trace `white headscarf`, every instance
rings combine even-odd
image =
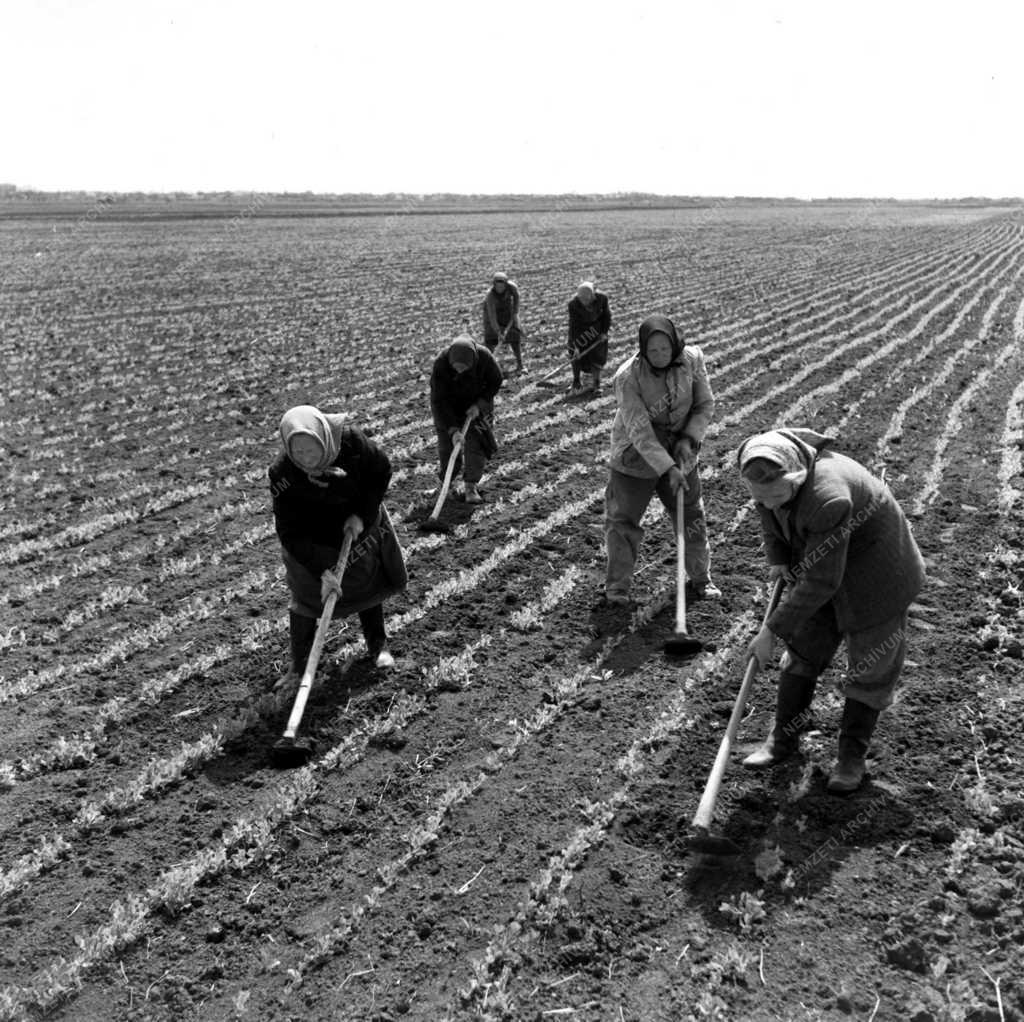
[[[779,466],[783,473],[782,477],[789,483],[794,493],[806,480],[809,468],[804,452],[795,439],[778,430],[773,430],[751,437],[741,446],[738,452],[739,467],[742,473],[748,464],[755,459],[763,459]]]
[[[285,413],[280,422],[280,433],[285,453],[294,464],[307,473],[312,481],[317,482],[316,476],[333,463],[339,452],[338,442],[325,415],[314,406],[301,405],[292,408]],[[311,470],[306,466],[300,464],[292,455],[291,444],[294,438],[301,435],[310,436],[319,443],[322,453],[315,467]]]

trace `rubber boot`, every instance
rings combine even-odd
[[[276,682],[273,687],[275,691],[284,689],[298,683],[302,676],[314,641],[318,620],[289,611],[289,619],[291,665],[287,673]]]
[[[840,794],[848,794],[858,789],[863,782],[866,770],[865,758],[879,715],[879,711],[853,699],[847,699],[843,707],[838,744],[838,759],[826,785],[829,792]]]
[[[394,665],[394,658],[387,648],[387,640],[382,603],[358,613],[367,649],[367,655],[374,663],[376,667],[386,668]]]
[[[779,676],[775,721],[764,743],[743,760],[743,766],[754,769],[763,769],[781,762],[797,751],[799,743],[799,734],[805,725],[809,708],[812,702],[817,679],[783,671]]]

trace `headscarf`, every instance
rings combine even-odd
[[[596,290],[592,282],[588,281],[583,281],[578,285],[576,296],[583,304],[587,304],[589,301],[593,300]]]
[[[455,363],[467,364],[470,368],[476,364],[477,358],[476,345],[472,338],[465,333],[455,338],[448,350],[448,364],[454,368]]]
[[[285,453],[296,466],[306,472],[311,481],[324,485],[316,477],[334,462],[339,452],[338,444],[326,416],[315,407],[310,405],[302,405],[291,408],[283,415],[280,425],[280,433]],[[315,468],[311,470],[297,462],[292,456],[290,446],[293,439],[300,435],[312,436],[322,448],[322,454]]]
[[[498,271],[494,273],[492,277],[492,284],[499,282],[508,283],[508,277],[506,273]]]
[[[790,486],[794,493],[806,480],[814,454],[814,448],[809,448],[797,437],[790,433],[778,430],[771,430],[751,437],[743,442],[737,452],[737,460],[742,474],[747,465],[755,459],[763,459],[777,465],[782,471],[782,477]],[[755,483],[763,480],[751,479]]]
[[[668,317],[656,314],[647,317],[641,324],[639,328],[639,349],[641,356],[653,372],[657,374],[666,373],[670,368],[680,365],[683,349],[683,345],[679,338],[673,323]],[[672,356],[668,365],[660,369],[652,365],[647,357],[647,345],[650,338],[654,333],[663,333],[669,337],[671,344]]]

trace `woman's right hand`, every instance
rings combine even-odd
[[[341,579],[332,569],[326,569],[321,576],[321,602],[325,603],[329,595],[333,592],[339,601],[342,597]]]
[[[786,564],[769,564],[769,581],[773,582],[780,578],[788,583],[792,583],[795,577]]]

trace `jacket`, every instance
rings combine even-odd
[[[921,590],[925,580],[924,563],[904,513],[886,484],[853,459],[828,449],[833,439],[806,429],[782,430],[799,445],[809,470],[807,478],[787,504],[775,511],[758,504],[768,563],[788,565],[797,577],[767,622],[769,629],[784,640],[792,639],[801,625],[820,608],[831,601],[839,628],[845,633],[866,629],[902,614]]]
[[[640,352],[618,367],[613,380],[618,409],[612,425],[610,467],[623,474],[645,478],[659,477],[676,465],[672,451],[676,442],[686,434],[698,449],[713,418],[715,403],[700,347],[688,346],[683,348],[678,364],[661,373],[653,370]]]
[[[568,343],[570,347],[586,348],[597,340],[599,336],[608,334],[611,327],[611,317],[608,298],[602,291],[594,291],[594,298],[589,306],[585,306],[576,296],[568,302]]]
[[[500,331],[511,325],[519,328],[518,318],[520,298],[517,286],[513,281],[507,281],[503,294],[499,295],[493,288],[489,289],[482,303],[483,328],[485,339],[497,339]]]
[[[489,425],[493,417],[494,399],[503,382],[502,374],[491,352],[481,345],[475,344],[475,363],[462,374],[456,374],[449,363],[447,350],[441,353],[433,364],[430,381],[430,403],[435,422],[444,429],[461,428],[469,407],[475,404],[480,410],[481,416]]]
[[[377,521],[383,498],[389,486],[392,472],[390,462],[384,451],[357,428],[342,425],[341,416],[327,415],[327,419],[339,441],[339,452],[332,466],[345,470],[345,478],[328,478],[326,486],[317,485],[285,455],[281,454],[269,469],[275,528],[282,546],[302,565],[317,574],[334,564],[328,555],[325,563],[325,547],[337,553],[342,547],[344,524],[350,515],[359,515],[367,530]]]

